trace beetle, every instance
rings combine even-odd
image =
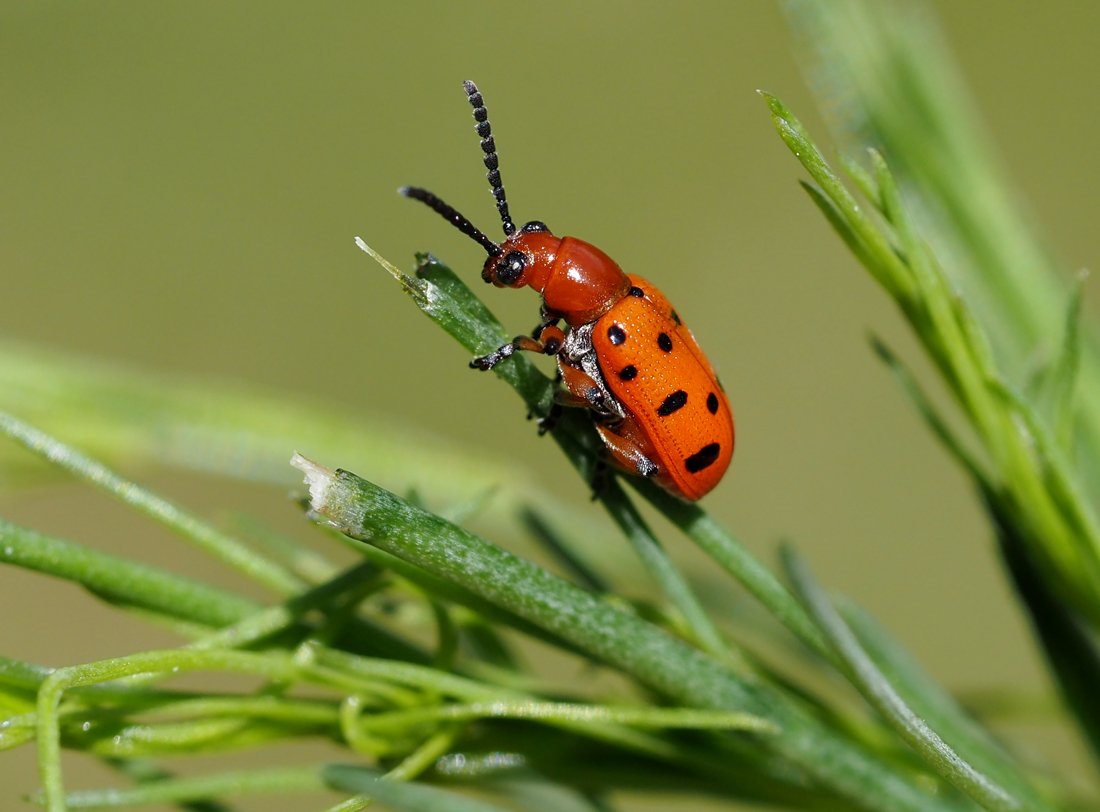
[[[424,188],[404,186],[399,192],[430,207],[487,251],[481,278],[497,287],[515,288],[530,287],[542,295],[541,321],[530,336],[523,335],[470,363],[472,367],[487,371],[518,351],[538,352],[556,357],[561,385],[555,394],[555,404],[588,409],[613,462],[624,471],[650,478],[673,495],[689,501],[697,500],[716,486],[729,466],[734,447],[734,424],[728,402],[715,371],[675,309],[657,288],[638,276],[626,274],[614,260],[593,244],[570,236],[556,237],[542,221],[531,221],[519,227],[512,221],[500,172],[498,155],[483,97],[473,81],[463,83],[475,119],[488,180],[504,230],[505,240],[495,243],[455,209]]]

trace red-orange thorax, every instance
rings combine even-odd
[[[559,316],[573,328],[596,320],[627,294],[631,284],[627,276],[613,259],[597,247],[585,241],[571,237],[558,238],[547,231],[530,233],[517,233],[501,244],[504,252],[515,250],[522,252],[529,259],[524,281],[541,294],[546,308],[552,313]]]

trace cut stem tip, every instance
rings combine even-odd
[[[334,472],[310,460],[296,451],[289,462],[293,467],[297,468],[305,474],[304,482],[309,487],[310,497],[310,508],[320,514],[328,500],[328,491],[334,479]]]

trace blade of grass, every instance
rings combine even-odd
[[[725,641],[696,597],[684,576],[672,562],[635,506],[623,493],[617,481],[611,480],[606,486],[600,498],[617,525],[621,529],[648,573],[653,577],[661,591],[681,614],[694,642],[700,649],[729,664],[743,673],[748,673],[750,668],[744,656]]]

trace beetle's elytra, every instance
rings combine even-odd
[[[618,264],[596,246],[573,237],[556,237],[542,221],[531,221],[517,228],[510,215],[487,111],[477,86],[469,80],[463,84],[474,113],[491,191],[503,224],[504,241],[494,242],[453,208],[423,188],[405,187],[400,192],[429,206],[482,247],[488,254],[481,277],[498,287],[532,287],[542,295],[541,321],[530,336],[520,336],[485,356],[474,359],[470,365],[486,371],[521,349],[556,356],[562,384],[555,397],[557,404],[588,409],[615,465],[632,474],[650,477],[670,493],[687,500],[697,500],[715,487],[727,469],[734,450],[734,425],[727,399],[714,370],[687,327],[660,291],[642,278],[624,273]]]

